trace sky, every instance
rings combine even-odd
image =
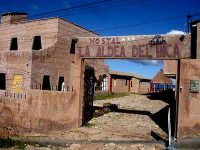
[[[88,29],[97,33],[101,36],[132,35],[165,34],[173,30],[185,32],[187,31],[187,20],[186,16],[189,15],[193,16],[192,20],[200,20],[200,0],[39,0],[0,0],[0,13],[11,12],[27,12],[30,20],[34,19],[54,17],[61,17],[72,22]],[[138,74],[148,78],[153,78],[156,73],[163,67],[162,61],[158,61],[154,60],[153,61],[145,60],[137,61],[139,60],[122,60],[110,59],[105,61],[111,70],[115,70],[120,71]]]

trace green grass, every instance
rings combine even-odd
[[[102,100],[116,98],[122,97],[130,95],[130,93],[109,93],[107,94],[98,94],[94,96],[94,100]]]
[[[89,122],[86,123],[82,126],[89,128],[93,126],[95,126],[95,124],[93,123],[87,123]]]
[[[25,144],[21,142],[17,142],[8,137],[6,138],[0,138],[0,148],[7,148],[14,147],[20,150],[24,150],[26,146]]]

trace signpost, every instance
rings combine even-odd
[[[183,37],[179,35],[167,35],[160,37],[162,36],[156,36],[147,35],[149,36],[142,35],[144,36],[123,36],[101,37],[82,37],[78,38],[78,43],[76,48],[77,52],[76,53],[82,58],[117,58],[121,59],[125,58],[140,59],[172,59],[189,58],[190,56],[190,35],[184,36],[184,39],[179,39]],[[160,42],[159,39],[163,39]]]

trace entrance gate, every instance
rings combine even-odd
[[[87,66],[85,67],[84,80],[84,88],[83,105],[83,123],[84,123],[90,120],[93,116],[93,103],[94,89],[95,77],[94,72],[94,68]]]
[[[100,59],[98,58],[107,59],[145,59],[152,60],[150,59],[167,60],[174,60],[187,59],[191,57],[190,39],[190,35],[165,35],[161,36],[124,36],[102,37],[82,37],[78,38],[78,41],[76,47],[76,54],[82,59]],[[86,67],[85,80],[85,85],[84,100],[83,100],[85,104],[83,108],[87,107],[91,110],[93,93],[94,89],[94,79],[86,73],[88,69],[90,73],[95,74],[92,70]],[[175,135],[179,135],[179,130],[177,130],[178,124],[178,119],[179,113],[178,115],[179,105],[179,99],[176,100],[176,111],[173,115],[175,116],[175,123],[174,127],[175,131]],[[176,90],[177,99],[179,95],[179,89]],[[177,66],[173,66],[178,69],[177,72],[179,73],[180,68]],[[89,112],[83,111],[83,116]],[[179,77],[176,83],[179,83]]]

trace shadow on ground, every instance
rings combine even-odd
[[[106,107],[93,106],[94,110],[97,110],[101,113],[98,115],[94,117],[97,117],[104,114],[105,111],[103,110],[107,110],[106,113],[110,112],[110,111],[114,112],[123,113],[135,114],[140,115],[146,115],[150,117],[167,135],[168,133],[168,111],[170,106],[171,113],[172,135],[174,135],[175,115],[175,110],[176,106],[175,95],[173,91],[172,90],[168,90],[168,91],[156,93],[153,93],[147,96],[151,100],[160,100],[166,102],[168,105],[160,110],[153,114],[152,113],[148,111],[136,110],[118,109],[116,105],[114,103],[111,107],[105,108]],[[152,131],[151,134],[154,139],[159,140],[166,140],[164,139],[163,139],[156,133]],[[115,109],[112,109],[113,108]]]
[[[142,115],[146,115],[150,117],[166,134],[168,132],[167,121],[168,123],[167,119],[169,106],[168,104],[167,106],[163,108],[157,112],[153,114],[151,112],[147,111],[137,110],[133,110],[119,109],[115,110],[117,109],[113,110],[115,111],[111,110],[113,112],[124,113],[133,114]],[[100,110],[100,112],[102,112],[104,108],[105,107],[94,106],[95,111],[96,110]],[[99,116],[104,114],[105,113],[101,113]]]
[[[168,114],[168,109],[170,108],[171,119],[172,135],[173,137],[175,133],[175,121],[176,117],[175,119],[176,113],[176,106],[175,91],[171,90],[173,89],[168,89],[168,90],[155,93],[149,94],[147,97],[151,100],[160,100],[167,103],[169,105],[165,107],[155,114],[154,115],[154,121],[155,119],[158,125],[160,124],[160,128],[167,133],[167,128],[168,130],[167,123],[168,125],[167,119],[163,120],[163,118],[167,118]]]

